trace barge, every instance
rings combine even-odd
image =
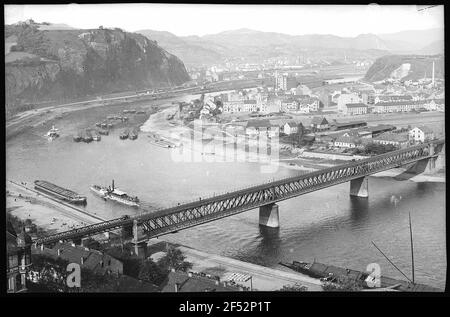
[[[406,292],[442,292],[442,290],[423,284],[413,283],[384,276],[380,276],[380,285],[377,287],[372,287],[368,286],[373,282],[373,278],[370,274],[370,272],[363,272],[351,269],[324,264],[317,262],[310,263],[301,261],[293,261],[291,264],[287,263],[279,262],[279,264],[306,275],[315,278],[319,278],[324,282],[335,282],[340,278],[345,277],[350,279],[367,289],[374,288],[391,288],[395,290]]]
[[[80,204],[84,205],[87,203],[85,195],[84,197],[75,192],[71,190],[67,189],[61,187],[46,181],[41,180],[37,180],[33,183],[35,184],[35,189],[59,199],[66,201],[73,204]]]

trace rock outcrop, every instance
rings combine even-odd
[[[51,100],[62,101],[85,96],[102,94],[121,91],[174,86],[182,84],[190,79],[183,63],[180,59],[161,48],[156,43],[139,34],[125,32],[121,29],[61,30],[48,29],[40,30],[40,24],[29,22],[5,26],[5,39],[9,52],[5,51],[5,69],[6,101],[7,113],[13,111],[24,104]]]

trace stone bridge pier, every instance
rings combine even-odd
[[[133,236],[131,241],[134,246],[134,252],[137,256],[141,256],[144,258],[148,257],[147,256],[147,243],[148,239],[143,234],[142,229],[139,225],[136,219],[133,221],[132,232]]]
[[[279,226],[279,216],[278,205],[274,203],[266,205],[260,207],[259,210],[259,223],[261,226],[265,226],[274,228],[278,228]]]
[[[350,195],[353,196],[359,197],[366,198],[369,196],[368,185],[368,177],[362,177],[350,181]]]
[[[428,173],[432,173],[441,168],[445,166],[444,149],[443,145],[441,146],[437,146],[432,143],[428,148],[428,153],[430,156],[437,155],[437,156],[424,159],[417,161],[408,171],[415,174]]]

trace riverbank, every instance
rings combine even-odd
[[[49,232],[49,234],[68,230],[96,223],[105,220],[94,214],[92,216],[85,212],[80,212],[73,208],[69,207],[62,203],[59,203],[43,195],[30,190],[24,185],[17,185],[8,181],[6,183],[6,206],[8,211],[13,215],[23,220],[30,219],[38,226]]]
[[[171,242],[171,239],[161,237],[153,241],[156,243],[164,241],[178,248],[186,257],[186,261],[193,263],[192,271],[208,274],[219,277],[223,280],[232,273],[240,273],[252,276],[252,282],[246,282],[241,285],[248,287],[252,286],[254,291],[275,291],[281,289],[283,286],[299,284],[299,285],[306,286],[308,291],[323,291],[321,281],[293,271],[286,271],[278,269],[270,268],[210,253],[205,252],[180,244]]]

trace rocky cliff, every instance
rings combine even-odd
[[[417,80],[426,77],[431,79],[432,73],[433,61],[435,64],[435,78],[444,78],[444,59],[443,55],[434,55],[430,56],[422,55],[389,55],[378,58],[368,70],[365,76],[365,80],[372,81],[372,82],[384,80],[390,78],[395,78],[405,80]]]
[[[5,26],[5,81],[7,110],[12,110],[23,104],[51,100],[68,100],[89,95],[103,94],[118,91],[131,90],[155,87],[176,86],[189,80],[189,76],[182,61],[160,47],[154,42],[139,34],[125,32],[119,29],[63,30],[42,28],[40,24],[30,22]]]

